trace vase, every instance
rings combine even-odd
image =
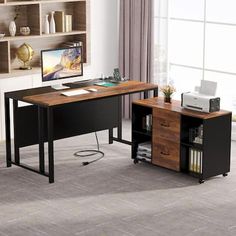
[[[167,103],[171,103],[171,97],[166,97],[165,95],[164,100],[164,102]]]
[[[49,34],[49,20],[48,19],[49,15],[46,15],[45,17],[44,28],[44,32],[45,34]]]
[[[55,26],[54,13],[56,12],[52,11],[51,13],[50,26],[50,33],[53,34],[55,33]]]
[[[15,21],[11,21],[9,25],[9,30],[10,36],[15,36],[16,34],[16,26]]]

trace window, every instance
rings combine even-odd
[[[154,76],[158,84],[173,83],[177,91],[174,97],[179,100],[182,92],[194,90],[194,86],[200,85],[200,80],[204,79],[218,82],[217,95],[221,97],[221,108],[233,111],[234,119],[236,122],[236,26],[236,13],[235,15],[236,4],[236,0],[154,0],[155,4],[155,12],[154,16],[155,26],[155,57]]]

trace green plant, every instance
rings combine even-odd
[[[165,97],[170,98],[173,93],[177,91],[176,90],[173,86],[169,85],[166,85],[160,88],[160,89],[162,93],[163,93]]]

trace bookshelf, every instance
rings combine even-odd
[[[31,45],[35,53],[31,62],[34,70],[24,71],[24,74],[30,74],[39,71],[40,63],[40,51],[44,49],[59,48],[64,42],[71,41],[83,41],[83,57],[84,63],[89,63],[88,52],[88,45],[89,37],[88,22],[89,0],[47,0],[37,1],[27,0],[23,1],[19,0],[0,0],[0,33],[5,33],[5,37],[0,40],[0,56],[1,60],[0,71],[0,78],[15,77],[22,74],[22,71],[18,69],[20,67],[20,63],[16,56],[16,51],[18,47],[24,43]],[[52,11],[63,11],[65,14],[72,15],[72,31],[68,32],[58,32],[54,34],[44,34],[44,25],[45,15],[50,13]],[[19,16],[15,22],[17,27],[16,36],[10,36],[8,28],[10,22],[14,19],[16,6],[17,8],[18,6]],[[29,26],[31,31],[30,35],[26,36],[21,36],[19,28],[22,26]]]
[[[179,101],[174,101],[170,104],[164,103],[163,98],[150,98],[133,102],[132,107],[132,158],[135,164],[142,160],[146,162],[146,158],[137,158],[137,154],[139,145],[148,141],[151,143],[151,158],[150,163],[158,166],[185,173],[191,176],[198,178],[199,183],[203,183],[208,178],[222,174],[225,177],[230,170],[230,156],[231,134],[231,121],[232,113],[227,111],[222,111],[211,113],[202,113],[189,110],[183,109]],[[152,125],[150,131],[146,130],[144,124],[143,120],[148,114],[152,114]]]

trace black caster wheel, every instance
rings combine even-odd
[[[136,164],[138,164],[140,162],[136,159],[134,159],[133,163]]]
[[[200,179],[199,181],[199,185],[200,184],[204,183],[204,180]]]
[[[223,176],[224,177],[228,176],[228,174],[226,173],[224,173]]]

